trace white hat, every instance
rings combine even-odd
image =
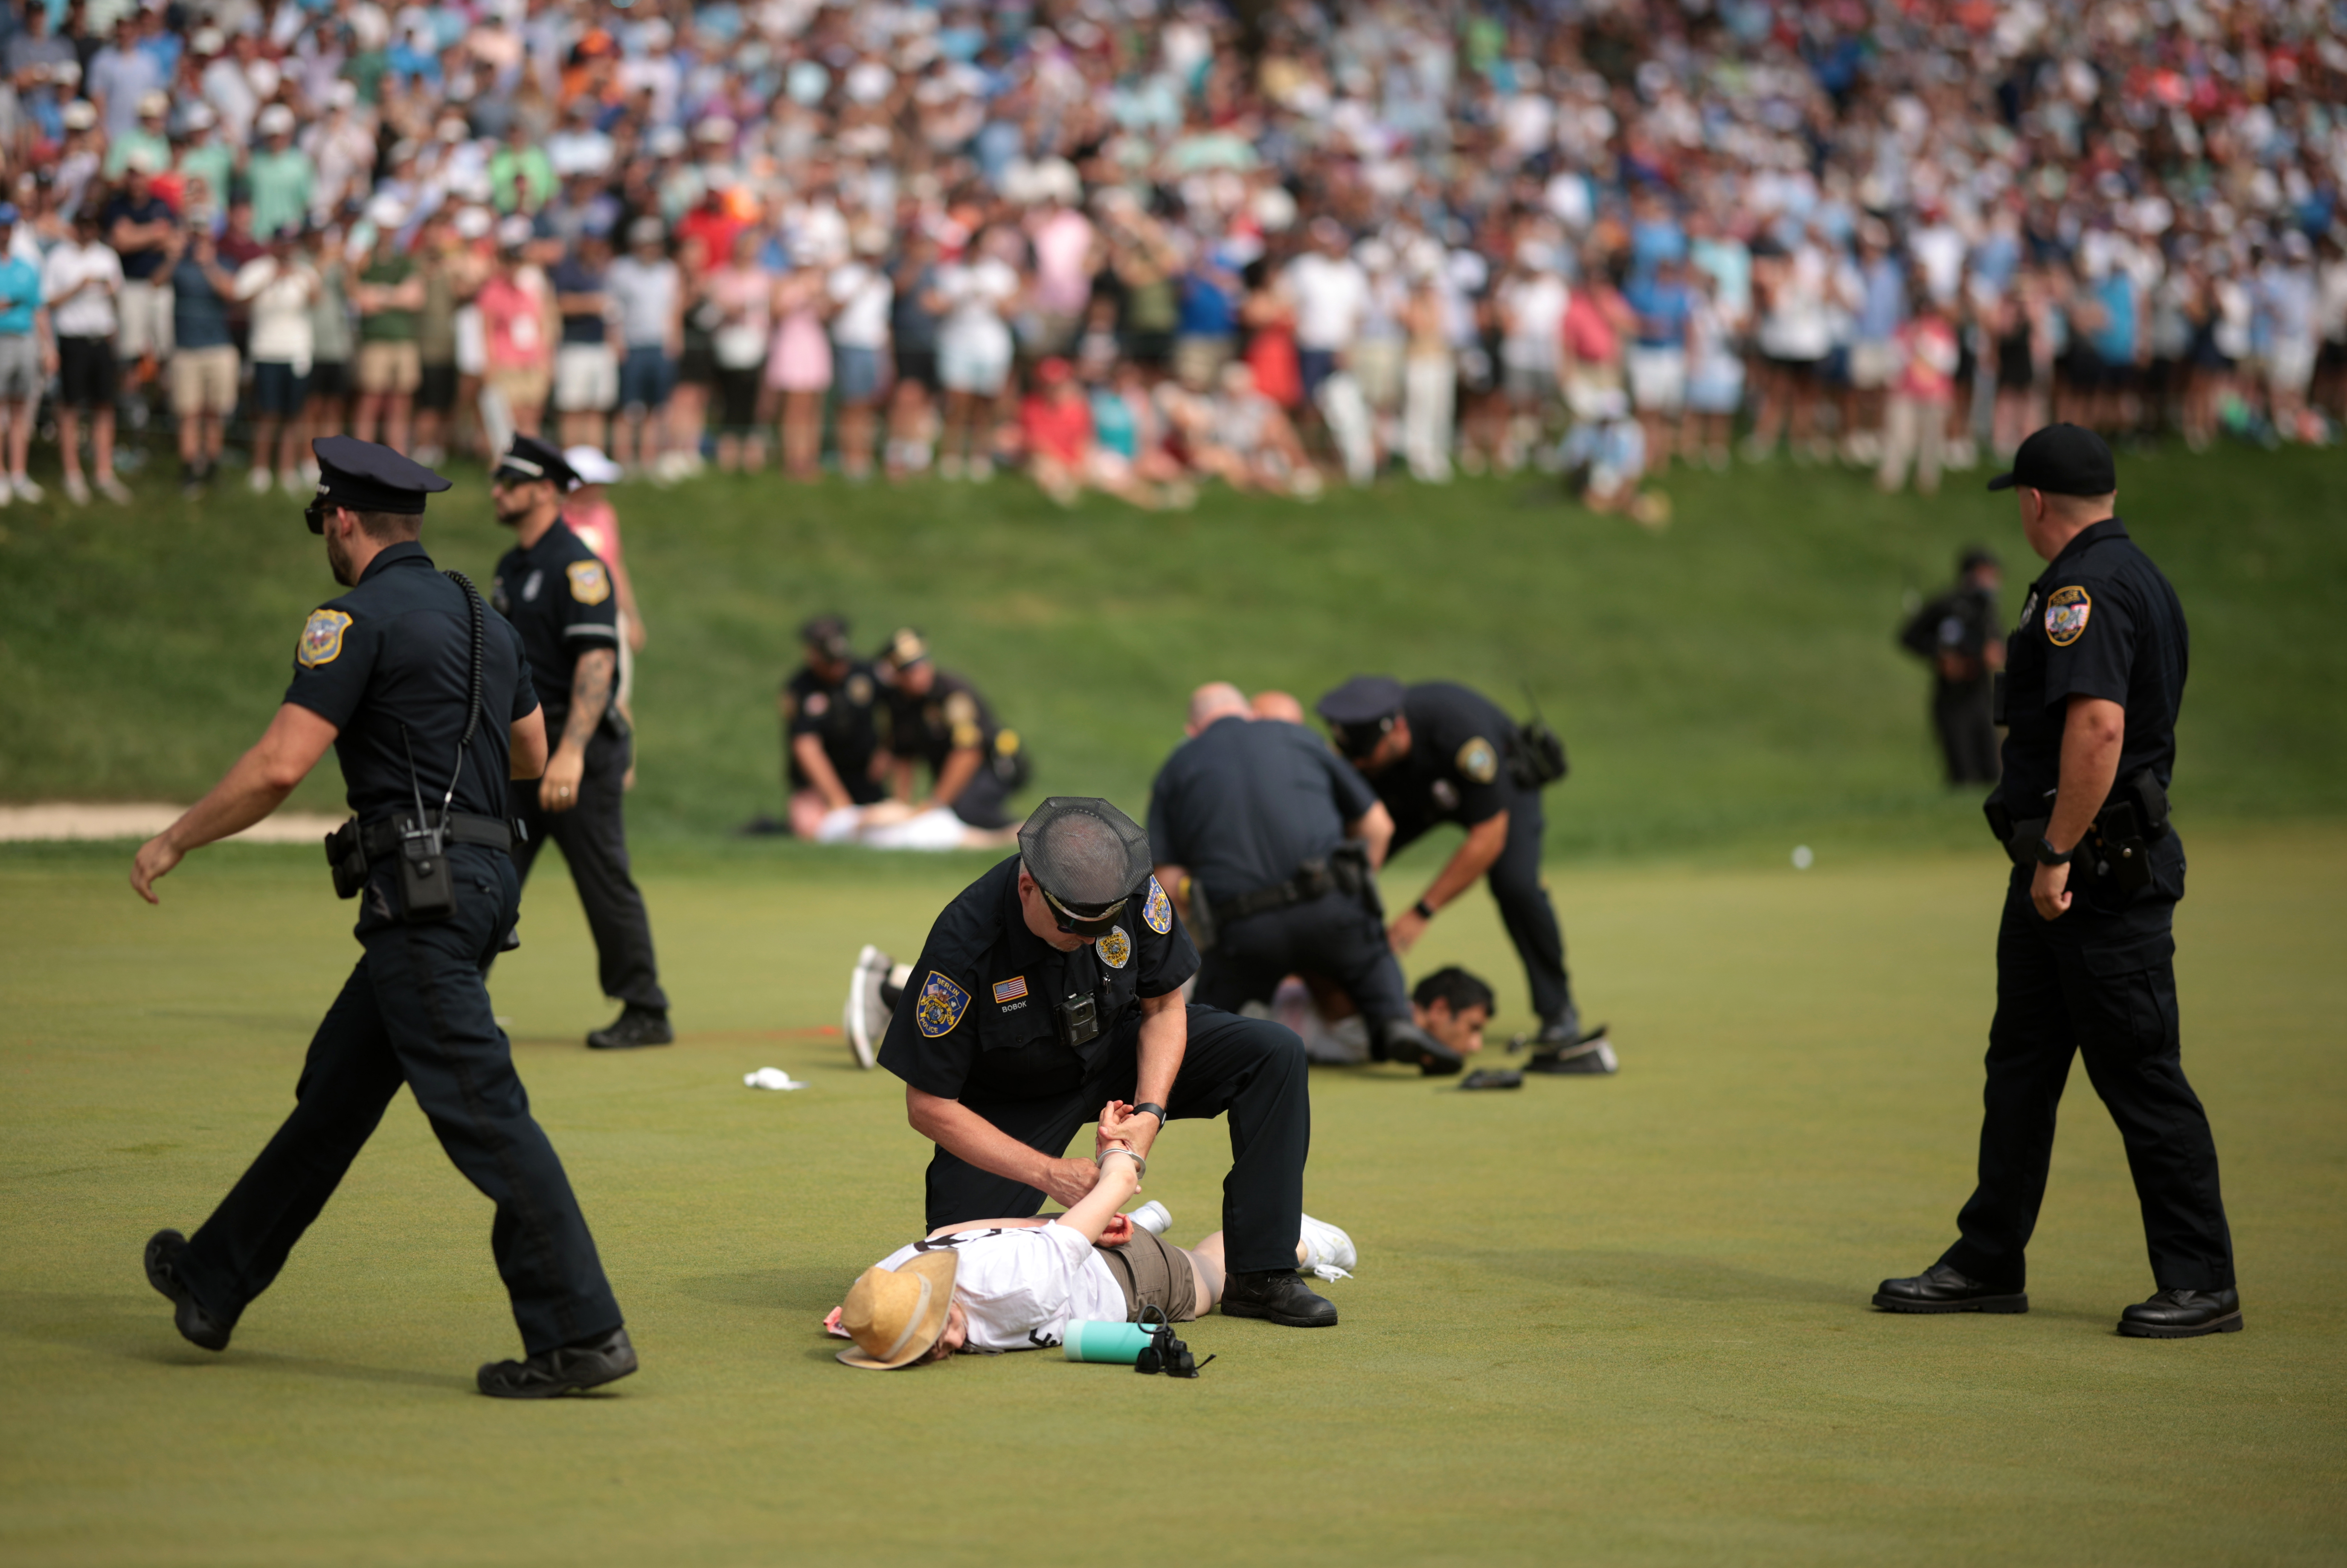
[[[682,153],[687,146],[687,138],[682,129],[673,125],[661,125],[652,130],[648,139],[649,148],[653,156],[660,158],[674,157]]]
[[[529,242],[535,233],[531,219],[518,213],[509,216],[501,220],[497,231],[498,245],[507,250],[517,249]]]
[[[342,80],[335,83],[330,95],[330,101],[333,107],[347,109],[356,106],[359,97],[357,84],[348,80]]]
[[[183,114],[183,123],[190,131],[198,131],[210,128],[217,124],[217,116],[208,104],[199,101],[188,106]]]
[[[65,128],[70,131],[88,130],[97,124],[97,112],[94,105],[86,99],[76,99],[67,105],[62,112],[62,118]]]
[[[160,90],[152,90],[139,97],[136,110],[140,118],[161,117],[169,114],[170,108],[170,99],[168,94]]]
[[[150,149],[138,147],[130,150],[125,158],[124,164],[126,170],[149,175],[159,172],[160,162]]]
[[[456,211],[454,221],[455,230],[463,239],[478,240],[489,234],[495,226],[494,215],[485,207],[469,205],[461,208]]]
[[[272,104],[261,111],[256,122],[258,132],[264,137],[291,133],[295,128],[295,117],[292,108],[282,104]]]
[[[582,484],[607,484],[616,482],[623,477],[624,470],[597,446],[582,444],[564,449],[564,459]]]
[[[218,55],[227,46],[225,34],[218,26],[207,26],[198,29],[191,37],[190,46],[197,55],[205,56]]]

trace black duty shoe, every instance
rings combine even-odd
[[[1562,1075],[1604,1075],[1618,1072],[1619,1062],[1608,1038],[1608,1025],[1601,1024],[1585,1033],[1579,1030],[1574,1017],[1546,1025],[1532,1041],[1532,1054],[1526,1061],[1525,1071]]]
[[[1461,1091],[1508,1090],[1522,1089],[1524,1076],[1518,1071],[1501,1069],[1478,1069],[1462,1079],[1459,1087]]]
[[[638,1369],[639,1362],[624,1327],[596,1342],[553,1349],[521,1360],[505,1360],[482,1366],[477,1375],[479,1391],[491,1397],[508,1399],[547,1399],[592,1389],[630,1375]]]
[[[214,1352],[224,1351],[230,1341],[231,1327],[220,1322],[196,1302],[178,1274],[178,1263],[189,1245],[186,1237],[175,1229],[165,1229],[154,1234],[146,1245],[144,1258],[146,1276],[150,1286],[175,1305],[175,1325],[182,1337],[199,1347]]]
[[[2244,1326],[2237,1290],[2229,1288],[2212,1293],[2181,1288],[2159,1291],[2145,1302],[2126,1307],[2116,1328],[2119,1335],[2137,1337],[2178,1338],[2240,1331]]]
[[[1417,1063],[1423,1076],[1449,1076],[1461,1071],[1464,1060],[1412,1022],[1397,1019],[1383,1023],[1376,1032],[1380,1049],[1374,1053],[1378,1060]]]
[[[1871,1301],[1874,1307],[1896,1313],[1935,1314],[1975,1311],[1993,1314],[2023,1314],[2028,1310],[2026,1293],[1976,1282],[1946,1264],[1936,1264],[1919,1276],[1882,1280]]]
[[[667,1045],[673,1042],[674,1035],[665,1012],[629,1006],[610,1026],[589,1033],[586,1038],[588,1047],[594,1050],[622,1050]]]
[[[1294,1269],[1230,1274],[1220,1306],[1224,1316],[1261,1318],[1289,1327],[1334,1327],[1338,1319],[1337,1306],[1313,1292]]]

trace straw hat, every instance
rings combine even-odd
[[[867,1369],[895,1369],[917,1359],[932,1348],[946,1330],[958,1256],[950,1248],[916,1255],[893,1272],[876,1266],[866,1270],[848,1292],[839,1319],[857,1347],[837,1352],[837,1359],[849,1366]]]

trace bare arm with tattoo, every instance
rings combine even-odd
[[[540,808],[549,812],[568,811],[578,804],[586,749],[601,721],[612,697],[617,667],[616,650],[597,647],[581,654],[574,666],[569,707],[562,733],[539,783]]]

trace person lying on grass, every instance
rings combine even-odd
[[[1103,1107],[1095,1135],[1101,1179],[1083,1199],[1059,1216],[979,1220],[939,1229],[866,1269],[824,1326],[856,1342],[837,1356],[844,1364],[867,1369],[890,1369],[945,1359],[958,1351],[993,1353],[1059,1347],[1070,1321],[1138,1321],[1143,1307],[1154,1307],[1169,1322],[1191,1321],[1217,1304],[1225,1276],[1224,1237],[1218,1230],[1190,1249],[1171,1245],[1119,1211],[1138,1189],[1146,1163],[1130,1146],[1134,1106],[1112,1101]],[[1298,1264],[1336,1277],[1357,1261],[1353,1245],[1342,1231],[1306,1216],[1297,1249]]]

